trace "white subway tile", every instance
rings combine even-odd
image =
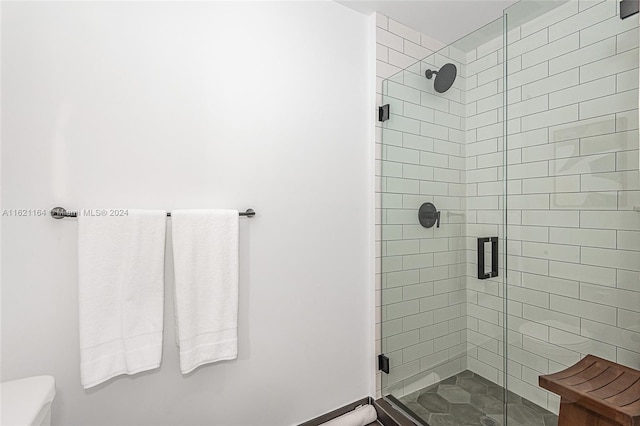
[[[549,128],[549,142],[555,142],[572,139],[581,138],[612,133],[616,131],[616,120],[615,115],[610,115],[603,117],[598,117],[591,119],[578,121]]]
[[[639,83],[639,74],[638,69],[633,69],[616,75],[616,86],[617,92],[622,92],[634,89],[638,89]]]
[[[580,104],[580,119],[585,119],[617,112],[633,110],[638,109],[638,90],[630,90],[630,91],[618,93],[600,98],[582,102]]]
[[[494,95],[498,93],[498,86],[497,81],[493,81],[466,91],[466,102],[473,102]]]
[[[548,228],[544,227],[512,225],[507,228],[508,239],[513,240],[525,241],[540,242],[549,242],[548,232]]]
[[[615,170],[615,154],[612,153],[608,154],[594,155],[571,158],[565,158],[549,161],[549,171],[551,175],[559,176],[559,175],[582,174],[597,173],[613,171]]]
[[[458,116],[439,111],[435,112],[434,122],[447,127],[457,129],[461,129],[461,118]],[[454,103],[456,102],[451,102]]]
[[[393,49],[399,51],[403,51],[403,39],[399,36],[388,31],[380,27],[376,27],[376,42]]]
[[[550,169],[549,168],[549,162],[545,161],[539,161],[537,162],[533,162],[521,164],[516,164],[509,166],[507,171],[509,179],[523,179],[530,178],[545,177],[549,176]]]
[[[611,75],[630,70],[638,67],[638,49],[636,48],[616,55],[612,57],[608,57],[594,62],[589,63],[580,67],[580,81],[585,82],[605,77]]]
[[[508,199],[508,208],[518,210],[533,210],[546,209],[550,207],[549,200],[549,194],[528,194],[526,195],[510,195]],[[504,203],[501,203],[502,208]]]
[[[557,74],[567,70],[577,71],[577,67],[610,57],[616,53],[616,43],[615,36],[607,39],[602,39],[598,42],[589,46],[566,54],[550,60],[549,63],[549,71],[550,75]]]
[[[408,102],[404,102],[403,114],[405,117],[412,118],[418,120],[433,122],[434,120],[434,110],[432,109]]]
[[[549,226],[562,227],[580,227],[580,213],[576,211],[554,211],[546,210],[531,211],[527,210],[522,212],[522,224],[525,225]]]
[[[638,27],[632,29],[621,34],[617,35],[617,54],[638,47],[639,43]]]
[[[613,16],[608,19],[586,28],[580,31],[580,43],[581,47],[589,45],[609,37],[614,36],[627,31],[638,26],[637,20],[633,19],[620,20],[620,18],[614,14]]]
[[[575,1],[569,1],[561,5],[553,7],[550,11],[526,22],[521,25],[521,36],[523,37],[545,28],[578,13],[578,3]]]
[[[382,156],[384,160],[396,162],[403,163],[420,164],[420,152],[416,150],[412,149],[403,148],[394,146],[387,146],[385,152],[387,153]]]
[[[616,348],[612,346],[593,339],[589,339],[579,335],[579,330],[575,333],[571,333],[553,328],[550,328],[549,337],[549,342],[556,345],[585,354],[592,354],[607,359],[615,359]],[[565,368],[564,366],[560,366],[556,369],[561,370]]]
[[[617,288],[624,289],[633,291],[637,291],[638,287],[640,283],[640,273],[632,271],[617,270]]]
[[[389,49],[388,54],[388,62],[392,65],[405,69],[406,69],[416,62],[416,59],[399,51],[393,49]],[[405,70],[405,75],[408,75],[410,73]]]
[[[414,43],[421,44],[421,36],[419,32],[400,23],[392,19],[388,19],[388,30],[393,33],[403,38],[403,39],[407,39]]]
[[[523,349],[542,356],[548,357],[549,359],[561,364],[568,366],[572,365],[579,361],[581,357],[578,352],[566,349],[560,346],[554,345],[548,342],[535,339],[525,336],[523,339]],[[533,383],[537,384],[537,380]]]
[[[521,86],[531,84],[546,78],[549,74],[548,62],[542,62],[540,64],[523,69],[517,72],[509,73],[507,80],[508,90]],[[522,95],[526,98],[525,94]]]
[[[576,263],[580,263],[580,247],[565,245],[541,243],[529,242],[523,242],[523,256],[559,261],[563,261]]]
[[[406,316],[402,318],[403,324],[403,331],[419,330],[422,327],[428,326],[433,324],[433,311],[423,312],[418,314]]]
[[[595,267],[593,266],[570,263],[551,261],[549,264],[549,275],[554,277],[585,282],[603,284],[601,285],[615,286],[616,282],[616,269]]]
[[[548,43],[548,34],[546,26],[534,33],[528,33],[520,39],[508,44],[508,53],[510,57],[513,57],[525,54],[534,50]]]
[[[448,164],[448,155],[432,152],[420,152],[420,165],[437,166],[443,166]],[[432,145],[431,149],[434,149],[433,144],[436,142],[432,140],[434,139],[426,138],[432,141]],[[406,141],[406,134],[405,139]]]
[[[580,288],[580,299],[607,305],[636,312],[640,312],[640,292],[637,288],[633,291],[610,287],[606,287],[602,285],[594,285],[581,283]]]
[[[540,259],[525,257],[507,255],[508,269],[512,270],[529,273],[543,275],[548,275],[548,261],[544,259]]]
[[[578,32],[564,37],[533,50],[522,54],[522,66],[525,68],[547,61],[550,59],[561,56],[570,52],[576,50],[580,47],[580,38]]]
[[[617,317],[617,313],[615,308],[597,303],[592,303],[572,298],[554,295],[550,295],[550,306],[552,310],[582,317],[588,316],[590,320],[601,322],[612,325],[616,325]]]
[[[549,40],[555,40],[569,34],[575,32],[611,17],[616,16],[616,5],[614,1],[605,1],[593,7],[584,11],[584,12],[574,15],[564,20],[549,27]]]
[[[545,127],[549,127],[578,120],[578,105],[571,105],[564,107],[550,110],[522,117],[522,130],[526,131]]]
[[[640,216],[637,212],[631,211],[604,211],[600,212],[596,211],[584,211],[580,213],[580,226],[584,228],[609,229],[632,230],[636,230],[640,229]]]
[[[415,180],[402,179],[396,178],[387,178],[386,191],[393,193],[420,194],[419,181]]]
[[[567,193],[551,194],[551,209],[580,210],[616,210],[617,206],[617,192],[582,192],[580,193]]]
[[[550,93],[572,86],[579,84],[579,68],[575,68],[548,77],[539,79],[529,80],[530,81],[522,86],[522,99],[528,99]],[[533,70],[541,67],[544,65],[542,64],[528,69]],[[513,87],[511,82],[509,79],[509,87]]]
[[[619,230],[617,233],[617,248],[624,250],[631,250],[640,251],[640,231],[623,231]]]
[[[490,68],[498,64],[498,56],[497,52],[494,52],[483,56],[467,64],[466,71],[468,76],[472,75],[477,74],[482,71]]]
[[[498,122],[498,110],[494,109],[475,115],[466,118],[467,129],[471,129],[496,123]]]
[[[523,305],[523,318],[540,323],[540,324],[563,330],[570,332],[577,332],[580,327],[580,317],[572,316],[559,312],[530,305]]]
[[[612,267],[635,271],[640,271],[640,252],[596,248],[582,247],[581,250],[581,261],[583,264],[607,267]]]
[[[640,369],[640,350],[636,351],[628,351],[622,348],[617,348],[617,362],[623,365],[631,367],[631,368]]]
[[[390,77],[396,74],[402,70],[401,68],[389,64],[385,61],[377,60],[376,63],[376,75],[380,78],[385,79]],[[388,88],[386,83],[383,88],[382,93],[386,95]],[[388,83],[388,81],[384,82]],[[379,85],[376,87],[380,87]]]
[[[504,72],[504,63],[499,63],[492,67],[479,72],[477,75],[477,84],[481,85],[489,82],[503,78]]]
[[[605,173],[586,174],[581,176],[581,185],[582,191],[605,191],[628,190],[640,190],[640,177],[639,173],[636,169],[635,171],[624,171]]]
[[[549,107],[553,108],[582,102],[616,93],[616,80],[615,76],[610,76],[605,78],[582,84],[554,92],[549,95]],[[604,114],[595,114],[599,116]],[[589,118],[583,117],[580,118]]]
[[[592,321],[583,318],[581,326],[581,334],[584,336],[633,351],[637,351],[640,350],[640,333]]]
[[[419,301],[415,300],[410,301],[406,301],[398,303],[390,304],[386,306],[386,319],[390,320],[410,315],[417,314],[419,311]],[[417,335],[411,340],[415,340],[415,344],[418,340],[417,333],[414,333]],[[402,337],[398,336],[394,340],[402,339]],[[405,333],[405,337],[409,335],[409,333]]]
[[[401,146],[411,149],[415,150],[428,151],[433,151],[433,139],[409,133],[404,133],[401,142]],[[434,154],[431,152],[420,152],[420,156],[424,155]],[[385,139],[385,145],[387,142]]]
[[[448,138],[448,127],[442,126],[436,124],[420,121],[420,131],[416,133],[436,139],[440,139],[446,141]],[[438,146],[434,141],[434,149],[438,152]],[[458,152],[458,154],[453,155],[459,155],[460,150],[458,149],[454,152]],[[445,153],[450,153],[448,152],[442,152]]]
[[[616,131],[637,130],[639,126],[639,120],[638,109],[633,110],[624,112],[616,113]]]
[[[522,193],[550,193],[552,194],[566,192],[575,192],[580,190],[580,176],[576,175],[569,175],[571,176],[548,177],[529,179],[524,179],[522,182]],[[554,206],[553,202],[550,206]]]
[[[522,283],[523,287],[542,292],[577,298],[579,294],[579,283],[576,281],[561,279],[555,277],[529,274],[524,272],[522,275]]]
[[[621,151],[633,150],[638,148],[638,143],[639,135],[637,131],[625,131],[627,132],[614,133],[584,138],[580,139],[580,151],[581,155],[595,154],[599,153]]]
[[[381,13],[376,12],[376,26],[381,28],[386,29],[388,28],[388,19],[385,15],[379,14]]]
[[[549,308],[550,298],[549,293],[527,288],[523,287],[511,286],[508,291],[510,300],[514,300],[529,305],[533,305],[544,308]]]
[[[508,136],[507,140],[507,144],[510,149],[522,148],[532,146],[547,144],[549,140],[548,136],[549,134],[546,128],[541,128],[541,129],[525,132],[520,133]]]
[[[637,331],[640,325],[640,313],[621,309],[618,309],[618,315],[617,326],[623,328],[631,330]],[[640,345],[639,348],[640,351]]]
[[[588,229],[558,228],[550,228],[549,233],[549,241],[553,243],[592,247],[609,248],[616,248],[616,231],[612,230]]]

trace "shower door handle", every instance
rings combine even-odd
[[[486,279],[498,276],[498,237],[485,237],[483,238],[477,238],[478,273],[478,279]],[[491,263],[491,273],[485,273],[485,243],[491,242]]]

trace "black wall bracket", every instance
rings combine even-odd
[[[383,354],[379,354],[378,357],[378,366],[379,370],[383,371],[384,373],[389,374],[390,371],[389,366],[389,358]]]
[[[621,0],[620,3],[620,18],[625,19],[636,14],[640,12],[640,0]]]
[[[477,238],[478,274],[478,279],[486,279],[498,276],[498,237],[485,237],[483,238]],[[492,257],[491,272],[489,273],[485,273],[485,243],[491,242],[491,252]]]
[[[389,119],[390,115],[390,107],[389,103],[379,107],[378,110],[378,119],[381,123]]]

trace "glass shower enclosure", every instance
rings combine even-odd
[[[382,81],[383,105],[388,105],[382,126],[380,217],[381,349],[389,364],[389,372],[382,374],[382,395],[420,424],[535,425],[556,424],[560,397],[538,386],[538,376],[563,370],[590,354],[637,369],[640,365],[640,181],[638,169],[638,16],[621,20],[617,1],[521,1],[506,9],[502,17]]]

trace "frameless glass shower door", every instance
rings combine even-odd
[[[640,370],[640,212],[633,209],[640,204],[640,178],[638,174],[638,15],[621,19],[617,0],[599,1],[569,1],[549,10],[553,3],[546,1],[519,2],[505,11],[508,28],[508,102],[507,113],[509,120],[507,180],[509,191],[508,210],[513,220],[508,227],[509,246],[508,255],[508,389],[555,414],[559,411],[560,398],[537,385],[540,376],[564,370],[589,354]],[[537,415],[533,410],[509,411],[509,417],[521,423]]]
[[[381,314],[382,352],[389,360],[389,373],[382,375],[383,394],[418,421],[436,424],[501,424],[504,413],[504,331],[503,265],[497,254],[504,254],[503,227],[504,99],[503,23],[500,19],[414,64],[383,82],[383,104],[388,105],[388,119],[382,122],[381,265]],[[484,265],[478,266],[479,254],[484,256]]]

